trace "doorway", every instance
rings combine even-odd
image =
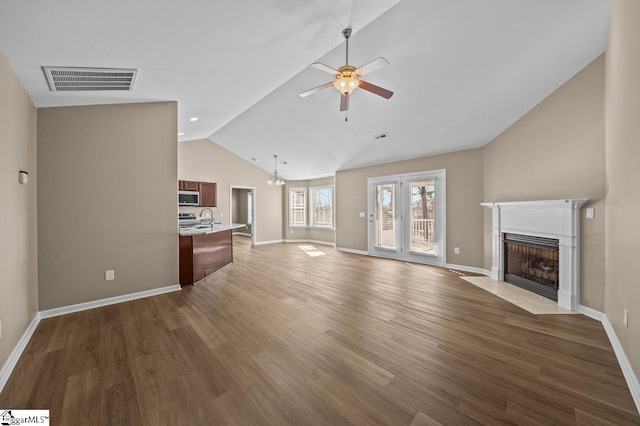
[[[446,264],[445,253],[446,170],[441,170],[372,178],[368,179],[368,226],[369,254],[377,256],[399,259],[440,266]]]
[[[252,244],[255,244],[255,214],[256,210],[255,195],[255,187],[233,186],[230,187],[230,214],[231,222],[246,225],[241,228],[234,229],[233,234],[250,237]]]

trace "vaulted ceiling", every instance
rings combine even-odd
[[[270,172],[273,167],[273,153],[288,163],[277,168],[286,179],[303,179],[331,175],[334,171],[483,146],[606,50],[610,0],[246,0],[231,2],[215,0],[163,1],[141,0],[98,2],[82,0],[7,0],[0,3],[0,47],[37,107],[178,100],[180,141],[207,138]],[[383,55],[391,65],[367,76],[366,80],[395,92],[389,101],[359,89],[352,94],[347,122],[339,109],[339,93],[331,88],[304,99],[298,93],[332,80],[332,76],[307,66],[316,60],[335,68],[345,64],[342,29],[353,26],[354,33],[350,41],[350,63],[357,66]],[[140,70],[132,92],[50,92],[41,66],[119,67]],[[379,133],[387,133],[389,138],[373,139]]]

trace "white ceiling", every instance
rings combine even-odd
[[[166,1],[139,0],[98,2],[82,0],[5,0],[0,3],[0,47],[37,107],[178,100],[180,141],[207,137],[243,158],[256,158],[258,166],[272,172],[274,153],[289,164],[277,167],[286,179],[304,179],[330,175],[338,170],[458,150],[486,144],[605,50],[611,0],[246,0],[235,2],[212,0]],[[355,29],[350,42],[350,63],[357,66],[383,55],[391,65],[364,78],[396,93],[389,101],[359,89],[352,95],[348,123],[339,111],[339,93],[332,88],[303,99],[298,93],[332,80],[332,76],[307,66],[317,60],[336,68],[344,64],[344,46],[341,30],[350,25]],[[50,93],[41,66],[123,67],[139,69],[133,92]],[[373,140],[373,136],[384,131],[391,136],[385,140]]]

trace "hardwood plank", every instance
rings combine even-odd
[[[199,283],[176,292],[41,321],[0,397],[1,406],[13,408],[43,408],[51,410],[52,424],[154,425],[159,424],[400,424],[427,425],[524,424],[640,424],[640,418],[602,324],[581,315],[533,315],[461,279],[462,273],[434,267],[343,253],[322,246],[325,256],[309,257],[293,243],[253,247],[240,236],[235,239],[234,262]]]

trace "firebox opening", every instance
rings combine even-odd
[[[555,301],[558,299],[559,277],[559,240],[532,236],[504,233],[503,237],[504,245],[504,281],[505,281]]]

